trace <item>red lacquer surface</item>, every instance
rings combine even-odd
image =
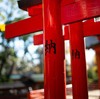
[[[38,45],[43,44],[43,34],[38,34],[40,35],[34,35],[33,37],[33,41],[34,45]]]
[[[29,14],[29,16],[33,16],[38,14],[42,14],[42,4],[38,5],[35,6],[31,7],[30,7],[27,9]],[[64,6],[70,4],[75,3],[75,0],[61,0],[61,6]]]
[[[100,35],[100,29],[99,31],[100,27],[100,21],[96,22],[94,22],[94,19],[90,19],[84,22],[83,23],[83,33],[84,37],[91,36]],[[34,44],[34,45],[38,45],[43,44],[43,34],[39,34],[41,35],[37,35],[33,36]],[[69,40],[69,32],[68,27],[71,25],[65,25],[64,30],[64,40]],[[39,40],[38,38],[39,36]]]
[[[44,43],[44,83],[45,99],[65,99],[66,97],[66,90],[65,92],[66,86],[65,88],[66,83],[64,63],[65,58],[64,53],[64,40],[62,32],[61,21],[60,4],[60,0],[43,0],[43,13],[44,23],[43,28],[44,34],[43,32],[44,38],[43,37]]]
[[[61,10],[61,14],[62,24],[65,24],[74,22],[79,21],[81,20],[90,18],[95,17],[100,15],[100,0],[83,0],[81,1],[67,5],[63,6]],[[25,34],[41,30],[43,30],[42,13],[40,14],[40,10],[41,12],[40,7],[39,9],[39,13],[35,12],[37,11],[38,11],[38,9],[35,11],[34,11],[35,16],[34,16],[31,18],[27,19],[27,21],[25,20],[15,23],[11,24],[6,26],[6,29],[5,34],[6,38],[10,38],[15,37],[21,35],[25,35]],[[36,28],[33,27],[37,26],[36,27]],[[32,11],[31,14],[33,13]],[[38,14],[40,15],[36,15]]]
[[[96,22],[90,21],[92,22],[84,22],[83,27],[84,31],[83,29],[84,35],[84,37],[96,35],[100,35],[100,21]]]
[[[70,43],[70,47],[71,59],[71,63],[72,79],[72,84],[73,88],[72,86],[73,92],[73,99],[88,99],[88,95],[87,80],[86,67],[85,54],[84,41],[83,30],[83,26],[82,22],[76,22],[78,23],[70,24],[69,30],[70,28],[70,35],[69,33]]]
[[[42,15],[39,15],[35,16],[31,18],[26,19],[18,22],[14,23],[11,24],[6,26],[5,35],[5,37],[6,39],[19,36],[24,35],[30,33],[36,32],[41,30],[43,27],[43,20],[41,16]]]

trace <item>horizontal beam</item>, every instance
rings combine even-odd
[[[99,7],[100,3],[100,0],[76,0],[79,2],[74,2],[70,4],[69,5],[65,3],[67,5],[62,6],[61,11],[61,16],[62,24],[66,24],[79,21],[86,19],[87,19],[95,17],[100,16],[100,5]],[[28,8],[28,11],[30,16],[34,16],[36,12],[36,14],[41,14],[42,16],[42,4],[40,9],[40,7],[36,9],[37,8],[32,7]]]
[[[42,15],[42,5],[36,5],[38,6],[34,6],[27,8],[28,14],[28,15],[32,17],[33,15],[33,17],[40,14]]]
[[[33,6],[36,6],[40,4],[42,5],[42,0],[22,0],[18,1],[18,3],[19,8],[20,8],[24,10],[28,10],[26,9]],[[63,6],[67,4],[70,4],[75,2],[75,0],[62,0],[61,2],[61,6]]]
[[[98,35],[100,35],[100,21],[96,22],[86,23],[84,23],[83,28],[84,30],[83,29],[84,35],[84,37]]]
[[[8,39],[10,38],[19,36],[24,35],[29,33],[38,32],[36,31],[41,31],[43,27],[43,21],[41,15],[38,15],[27,19],[25,19],[21,21],[7,25],[6,27],[5,34],[5,38]]]
[[[18,1],[18,4],[19,8],[24,9],[22,10],[27,10],[28,7],[35,6],[41,4],[42,4],[42,0],[22,0]]]
[[[65,24],[78,21],[91,18],[98,16],[100,16],[100,0],[82,0],[82,1],[71,4],[63,7],[62,8],[61,12],[62,11],[61,13],[62,17],[62,23]]]
[[[84,37],[98,35],[100,35],[100,21],[96,22],[94,22],[94,19],[89,19],[91,20],[86,20],[88,21],[83,22],[83,29]],[[34,45],[38,45],[43,44],[43,34],[39,34],[41,35],[34,35],[34,37],[33,35]],[[69,25],[66,25],[64,28],[64,40],[69,40],[69,29],[68,31]]]
[[[75,22],[80,21],[86,19],[92,18],[95,17],[100,16],[100,0],[82,0],[82,1],[70,4],[62,7],[61,9],[62,15],[61,13],[61,18],[62,24],[66,24]],[[6,28],[6,32],[5,34],[6,38],[10,38],[15,37],[20,35],[24,35],[30,33],[38,31],[43,29],[43,24],[42,20],[43,22],[42,15],[42,9],[40,14],[39,12],[39,15],[36,15],[31,18],[25,20],[19,21],[21,22],[14,23],[10,25],[7,25]]]
[[[40,35],[34,35],[33,37],[33,41],[34,45],[38,45],[43,44],[43,34],[38,34]]]

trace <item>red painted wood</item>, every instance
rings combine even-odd
[[[6,39],[18,36],[24,35],[30,33],[31,33],[42,30],[43,26],[43,21],[41,15],[37,15],[39,16],[34,16],[34,17],[23,20],[12,24],[6,26],[5,37]]]
[[[87,36],[100,35],[100,21],[96,22],[92,22],[86,23],[84,21],[83,29],[84,27],[83,33],[84,31],[84,36],[87,37]]]
[[[64,40],[69,40],[69,25],[65,25],[64,28]]]
[[[95,47],[94,49],[96,52],[96,56],[98,68],[98,80],[99,90],[100,88],[100,46]]]
[[[43,27],[44,33],[43,32],[44,38],[43,37],[44,43],[44,64],[45,62],[44,67],[44,83],[45,99],[65,99],[66,97],[66,91],[65,91],[66,89],[65,84],[66,86],[65,75],[64,58],[65,60],[64,51],[64,39],[62,33],[61,21],[60,4],[60,0],[43,0],[43,9],[44,23]],[[48,44],[46,43],[51,44],[51,39],[53,44],[52,46],[50,45],[46,45]],[[51,46],[51,47],[49,51],[49,46]],[[53,48],[54,46],[55,43],[55,48]]]
[[[34,45],[38,45],[43,44],[43,34],[38,34],[40,35],[34,35],[33,37]],[[66,25],[64,28],[64,40],[69,40],[69,30],[68,29],[69,25]]]
[[[99,31],[100,25],[100,21],[95,22],[94,19],[94,18],[90,19],[89,19],[84,22],[83,23],[83,29],[84,37],[92,36],[99,35],[100,35],[100,29]],[[71,26],[69,25],[65,26],[64,32],[65,30],[65,35],[64,36],[65,40],[69,40],[69,33],[68,26]]]
[[[64,24],[73,22],[81,20],[86,19],[93,17],[98,16],[100,15],[100,5],[99,7],[100,3],[100,0],[82,0],[82,1],[74,3],[75,4],[72,4],[62,7],[62,15],[61,13],[62,17],[62,23]]]
[[[62,14],[61,12],[62,18],[62,24],[65,24],[78,21],[85,19],[86,19],[98,16],[100,15],[100,5],[99,7],[100,3],[100,0],[76,0],[79,2],[74,3],[76,2],[72,1],[70,2],[69,0],[67,1],[68,0],[65,0],[61,2],[66,2],[61,4],[65,6],[62,6],[61,11],[62,9]],[[34,16],[34,11],[33,14]],[[38,12],[41,13],[43,12]],[[69,5],[68,4],[69,1]],[[72,2],[72,5],[71,3]],[[32,13],[31,14],[32,16]]]
[[[97,37],[100,42],[100,36]]]
[[[100,52],[98,53],[96,52],[97,61],[98,65],[98,74],[99,86],[99,90],[100,88]]]
[[[70,46],[71,60],[71,64],[72,78],[72,82],[73,88],[72,86],[73,92],[73,99],[88,99],[88,94],[87,81],[86,68],[85,53],[84,42],[83,29],[82,22],[76,22],[78,23],[70,24],[70,29],[69,27],[70,31],[69,37],[70,39]]]
[[[99,31],[100,27],[100,21],[96,22],[94,22],[94,19],[90,19],[84,22],[83,23],[83,27],[84,37],[96,35],[100,35],[100,29]],[[33,36],[34,44],[34,45],[38,45],[43,44],[43,37],[42,33],[40,37],[40,35],[37,35]],[[64,40],[69,40],[69,30],[68,29],[69,25],[66,25],[64,28]],[[39,36],[39,40],[38,38]]]
[[[85,0],[78,2],[68,5],[62,7],[62,24],[70,23],[73,22],[78,21],[89,18],[94,17],[100,15],[100,0]],[[38,17],[38,15],[31,18],[30,17],[28,22],[28,19],[24,21],[24,20],[18,23],[16,23],[9,25],[6,26],[6,35],[5,33],[6,38],[10,38],[15,37],[21,35],[27,34],[28,33],[33,32],[40,30],[42,30],[43,29],[42,24],[42,15],[41,13]],[[33,26],[34,25],[35,27],[36,25],[36,30]],[[27,31],[26,33],[26,29],[27,29]],[[23,27],[28,27],[26,28]],[[33,25],[32,24],[33,22]]]
[[[62,0],[61,2],[61,6],[64,6],[70,4],[75,3],[76,0]]]
[[[23,1],[18,1],[19,8],[27,11],[27,8],[32,7],[33,4],[33,8],[35,6],[42,5],[42,0],[30,0],[28,3],[28,0],[23,0],[25,1],[21,0]],[[65,6],[64,5],[73,3],[77,0],[61,0],[61,6]]]
[[[42,4],[41,4],[39,5],[38,5],[27,8],[28,10],[29,16],[33,16],[38,14],[42,14]],[[61,6],[63,6],[73,3],[75,3],[75,0],[62,0],[61,2]]]
[[[27,8],[29,16],[33,16],[37,15],[42,14],[42,5],[36,5],[38,6],[34,6]]]
[[[34,35],[33,37],[33,41],[34,45],[38,45],[43,44],[43,34],[38,34],[40,35]]]
[[[81,0],[75,0],[78,2],[79,1],[83,1]]]
[[[90,22],[90,25],[92,21],[93,23],[95,19],[93,18],[86,20],[82,23],[85,24],[89,24]]]

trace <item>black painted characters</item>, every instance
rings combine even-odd
[[[51,53],[52,50],[55,55],[56,53],[56,44],[54,43],[53,42],[51,39],[49,44],[48,40],[46,40],[45,51],[45,56],[47,53]]]
[[[72,59],[80,59],[80,52],[76,49],[74,50],[72,50]]]

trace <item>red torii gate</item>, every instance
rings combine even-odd
[[[90,19],[89,19],[84,22],[82,22],[83,24],[83,36],[85,37],[92,36],[95,35],[93,36],[98,35],[100,34],[100,29],[99,31],[100,25],[100,21],[95,22],[94,19],[94,18]],[[43,44],[43,34],[37,34],[39,35],[34,35],[33,38],[34,42],[33,40],[34,44],[34,45],[38,45]],[[69,32],[70,34],[69,27],[71,25],[67,24],[69,25],[64,25],[64,40],[69,40]]]
[[[87,81],[86,72],[85,54],[84,47],[84,36],[97,35],[97,32],[92,34],[90,33],[84,34],[85,32],[83,30],[89,31],[89,29],[86,30],[86,29],[85,25],[81,21],[81,20],[95,17],[100,15],[100,0],[78,0],[76,3],[75,0],[63,0],[60,8],[60,0],[43,0],[43,5],[41,6],[41,1],[38,6],[31,5],[23,7],[23,9],[27,9],[29,13],[32,17],[15,23],[6,26],[5,38],[10,38],[22,35],[29,33],[35,32],[40,30],[44,30],[43,36],[40,37],[44,37],[44,60],[45,64],[44,66],[45,68],[44,79],[45,99],[65,99],[66,97],[65,82],[66,84],[65,76],[64,57],[64,37],[63,37],[61,24],[69,24],[68,29],[69,27],[69,36],[66,34],[68,37],[66,38],[70,40],[71,54],[71,60],[72,74],[73,94],[73,99],[88,99]],[[42,7],[43,6],[43,20],[42,17]],[[35,0],[31,0],[29,1],[33,1]],[[37,11],[39,12],[34,12]]]
[[[68,2],[70,1],[71,4],[69,4],[68,5],[67,0],[63,0],[61,1],[66,1],[65,5],[61,7],[61,22],[62,24],[66,24],[75,22],[80,21],[86,19],[92,18],[100,15],[100,11],[99,10],[100,8],[99,3],[100,5],[100,0],[81,0],[78,2],[71,3],[71,1],[74,1],[72,0],[68,0]],[[6,39],[18,36],[23,35],[34,32],[43,30],[43,21],[42,10],[41,5],[36,5],[38,6],[35,6],[27,8],[28,11],[30,16],[32,16],[31,18],[25,19],[21,21],[11,24],[6,26],[6,33],[5,37]],[[9,31],[10,29],[10,33],[9,35]],[[31,0],[33,1],[35,0]],[[13,31],[12,29],[13,27]],[[35,12],[36,11],[38,12]]]

